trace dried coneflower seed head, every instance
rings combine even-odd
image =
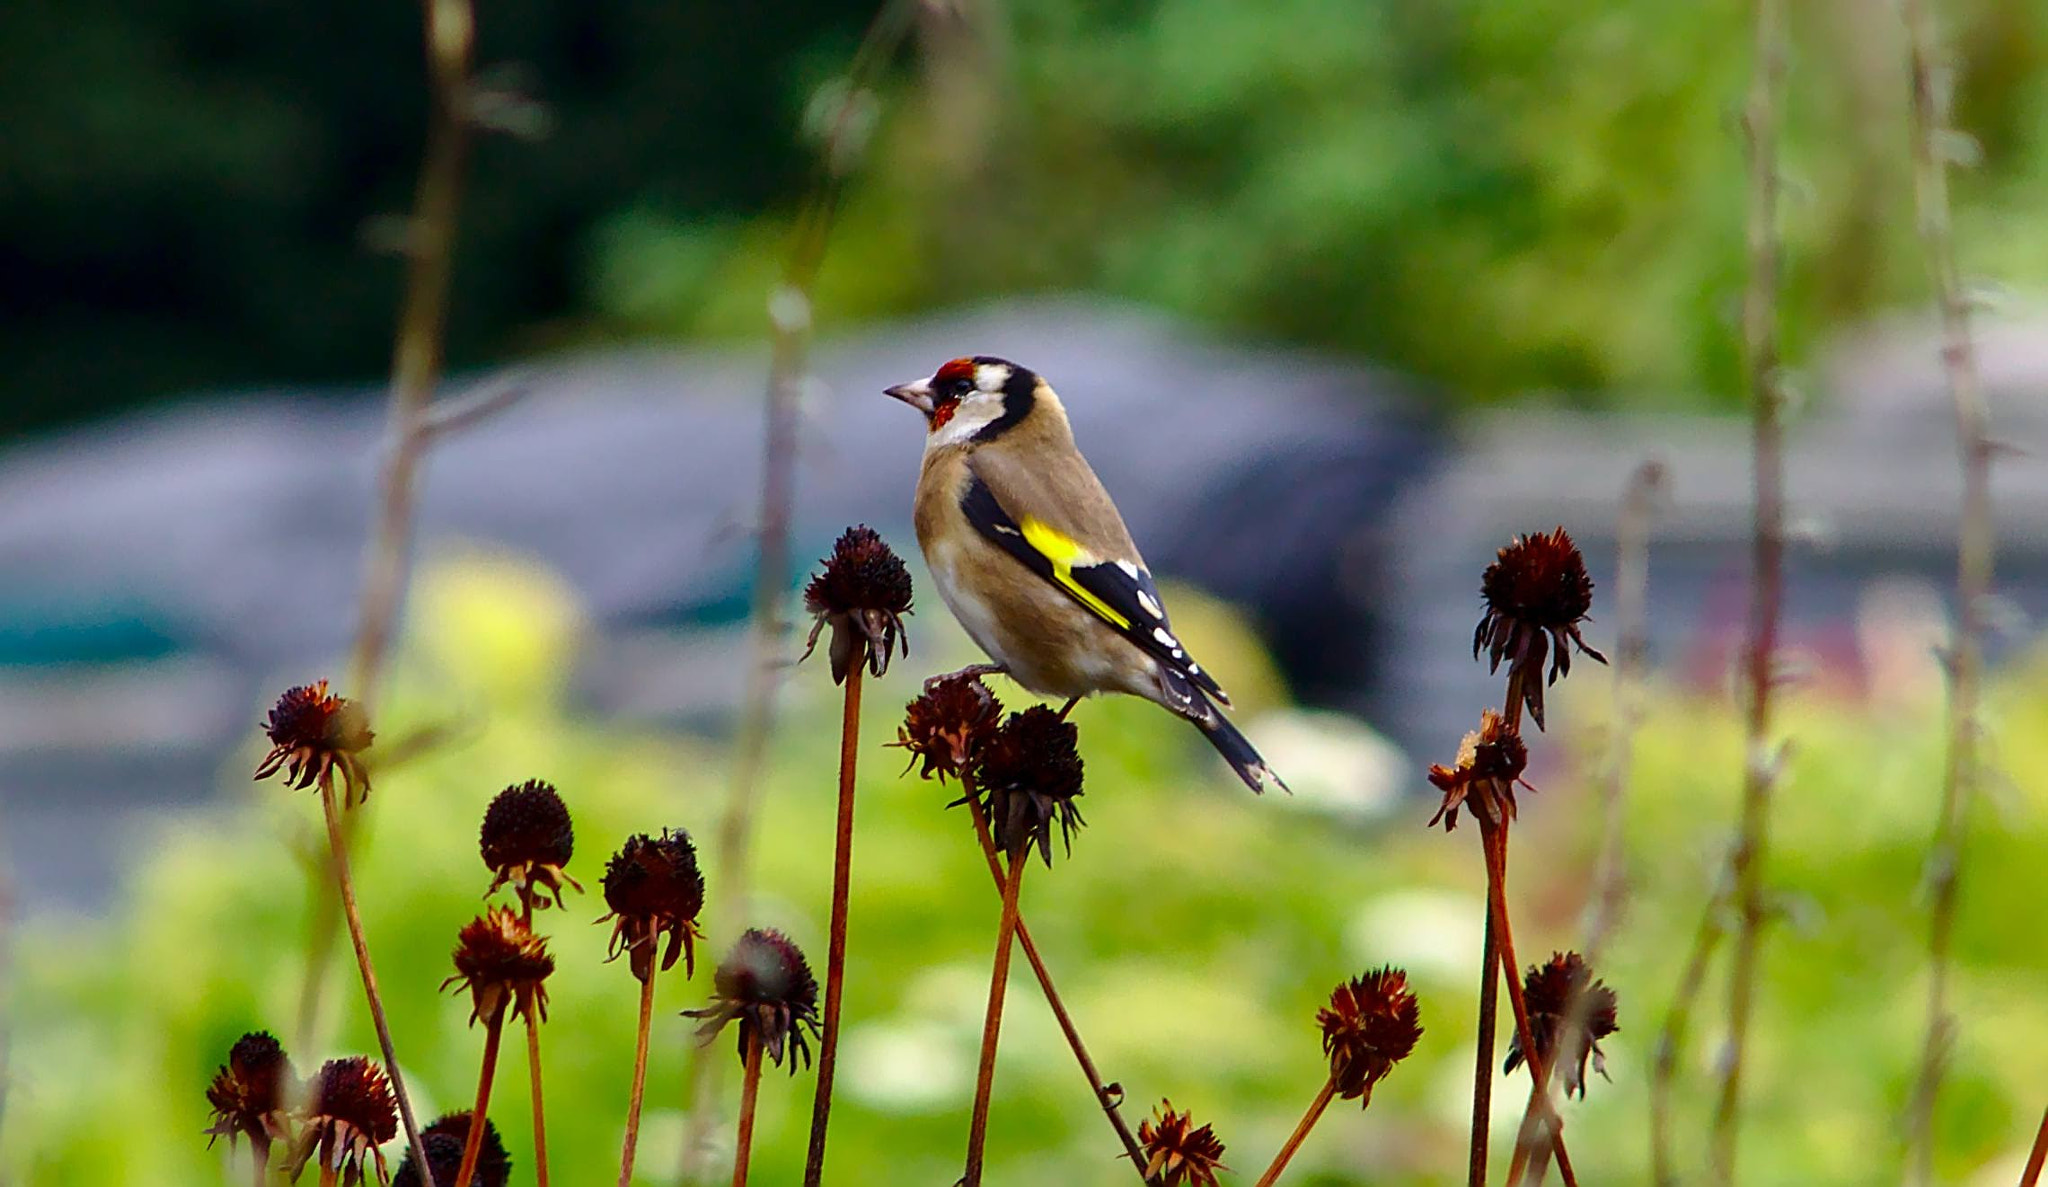
[[[1591,608],[1593,586],[1580,552],[1562,526],[1552,532],[1518,536],[1500,551],[1481,577],[1485,610],[1474,634],[1473,657],[1486,651],[1492,671],[1506,659],[1511,673],[1520,672],[1521,695],[1539,729],[1543,727],[1543,688],[1569,673],[1572,646],[1604,665],[1604,655],[1584,643],[1579,627]],[[1552,663],[1546,680],[1542,671],[1546,652]]]
[[[685,1015],[702,1020],[698,1030],[700,1041],[709,1043],[728,1022],[738,1020],[738,1049],[743,1062],[750,1042],[758,1035],[765,1057],[781,1066],[787,1053],[787,1066],[793,1076],[799,1056],[807,1067],[811,1064],[805,1029],[815,1036],[819,1026],[816,981],[801,951],[781,932],[769,929],[752,929],[745,932],[715,972],[713,1004],[699,1010],[685,1011]]]
[[[361,710],[345,698],[327,693],[328,683],[324,680],[286,690],[271,710],[263,727],[273,747],[259,765],[253,778],[263,780],[283,769],[286,784],[300,791],[318,784],[325,786],[338,770],[344,783],[344,805],[352,805],[367,797],[370,785],[360,755],[375,739]]]
[[[546,980],[555,966],[543,939],[534,933],[517,912],[508,908],[491,908],[463,928],[452,957],[457,973],[443,982],[443,987],[460,986],[471,991],[473,1004],[471,1022],[493,1019],[509,1004],[512,1014],[545,1021],[547,1010]]]
[[[251,1032],[241,1037],[232,1047],[226,1065],[220,1068],[205,1093],[213,1112],[214,1123],[207,1131],[210,1147],[217,1136],[228,1136],[232,1148],[240,1137],[247,1136],[259,1150],[267,1150],[272,1141],[287,1137],[287,1098],[294,1088],[290,1061],[276,1039],[267,1032]]]
[[[1413,1050],[1422,1032],[1416,998],[1407,988],[1405,971],[1388,966],[1336,986],[1328,1006],[1317,1013],[1317,1022],[1323,1033],[1323,1045],[1339,1095],[1345,1099],[1364,1098],[1367,1105],[1374,1085]]]
[[[469,1130],[471,1113],[466,1110],[444,1115],[422,1130],[420,1136],[437,1187],[451,1187],[455,1184]],[[473,1187],[506,1187],[510,1178],[511,1163],[495,1126],[487,1119],[472,1180]],[[424,1181],[409,1151],[392,1180],[392,1187],[422,1187]]]
[[[1001,726],[1003,705],[976,674],[956,673],[928,682],[922,695],[908,704],[896,744],[911,752],[913,766],[922,763],[921,778],[957,777],[972,770],[976,757]]]
[[[865,662],[873,675],[882,676],[899,642],[907,656],[907,643],[901,618],[911,612],[912,582],[904,563],[874,530],[862,525],[846,529],[804,591],[805,606],[815,620],[804,655],[808,659],[823,629],[832,629],[828,651],[834,683],[843,683],[853,664]]]
[[[1085,823],[1075,802],[1083,793],[1083,762],[1077,751],[1077,728],[1049,707],[1036,706],[1012,715],[981,749],[976,769],[974,792],[985,800],[996,844],[1007,852],[1023,852],[1036,845],[1046,865],[1051,865],[1050,840],[1055,823],[1069,853],[1072,833]]]
[[[1512,820],[1516,815],[1515,786],[1529,786],[1520,776],[1526,767],[1527,753],[1524,743],[1500,713],[1490,708],[1483,710],[1479,729],[1465,734],[1454,766],[1431,765],[1428,780],[1444,794],[1441,804],[1429,823],[1432,827],[1442,819],[1447,830],[1454,829],[1459,807],[1472,800],[1475,812],[1484,811],[1494,820]]]
[[[354,1187],[365,1180],[364,1163],[370,1161],[380,1184],[389,1178],[380,1147],[393,1139],[397,1131],[397,1108],[385,1071],[366,1057],[353,1057],[326,1062],[310,1083],[297,1146],[289,1170],[295,1180],[308,1162],[317,1155],[321,1166],[335,1168],[344,1187]]]
[[[574,837],[571,817],[557,790],[548,782],[533,780],[503,789],[488,806],[480,831],[480,851],[484,864],[495,873],[487,895],[510,882],[523,900],[546,906],[542,891],[551,892],[555,905],[561,906],[561,887],[565,883],[580,892],[583,887],[563,870],[573,853]]]
[[[1225,1148],[1208,1123],[1194,1128],[1191,1113],[1175,1113],[1169,1100],[1163,1100],[1152,1118],[1141,1121],[1137,1135],[1147,1157],[1144,1179],[1164,1187],[1217,1187],[1216,1171],[1229,1169],[1221,1161]]]
[[[603,880],[603,893],[610,912],[597,922],[615,921],[608,960],[626,951],[633,974],[643,982],[653,975],[655,958],[665,934],[667,947],[661,954],[660,969],[672,968],[680,953],[685,960],[686,978],[694,973],[694,945],[700,934],[696,921],[703,907],[705,886],[693,844],[686,830],[664,830],[659,838],[643,834],[633,835],[609,861]]]
[[[1584,1096],[1586,1067],[1589,1057],[1594,1070],[1606,1078],[1604,1056],[1598,1042],[1618,1030],[1617,1012],[1618,998],[1613,990],[1592,977],[1591,969],[1577,952],[1556,953],[1547,963],[1529,967],[1523,984],[1532,1038],[1545,1064],[1554,1063],[1562,1046],[1560,1039],[1573,1013],[1575,996],[1584,996],[1577,1006],[1585,1023],[1576,1041],[1577,1055],[1573,1066],[1553,1070],[1560,1075],[1567,1094]],[[1503,1070],[1510,1073],[1525,1060],[1518,1033],[1511,1042]]]

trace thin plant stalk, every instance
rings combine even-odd
[[[1290,1136],[1257,1182],[1255,1187],[1273,1187],[1314,1126],[1326,1110],[1335,1095],[1337,1085],[1334,1077],[1327,1079]]]
[[[1492,911],[1484,911],[1484,932],[1482,944],[1482,978],[1479,995],[1475,1041],[1476,1061],[1474,1076],[1471,1135],[1468,1165],[1468,1187],[1486,1187],[1491,1114],[1491,1094],[1495,1053],[1495,1033],[1499,979],[1498,966],[1498,937]]]
[[[842,997],[853,834],[855,782],[862,680],[867,658],[865,644],[848,670],[844,688],[833,884],[827,976],[814,1103],[804,1179],[805,1187],[817,1187],[821,1184],[836,1063]]]
[[[331,778],[321,778],[319,788],[339,896],[356,958],[367,1004],[380,1045],[385,1066],[412,1153],[421,1170],[424,1185],[433,1186],[431,1171],[398,1063],[388,1021],[372,963],[358,906],[345,838],[334,797]]]
[[[1016,925],[1016,940],[1033,970],[1044,996],[1095,1096],[1142,1178],[1149,1182],[1144,1169],[1147,1164],[1143,1149],[1121,1115],[1117,1097],[1105,1084],[1039,953],[1027,924],[1020,911]],[[996,890],[1001,894],[1005,883],[1003,869],[984,810],[966,786],[968,805]]]
[[[319,1182],[320,1187],[339,1187],[339,1168],[328,1164],[328,1160],[322,1159]]]
[[[255,1187],[265,1187],[268,1181],[267,1177],[270,1149],[268,1143],[259,1144],[252,1141],[253,1166]]]
[[[1736,910],[1729,980],[1728,1029],[1718,1096],[1712,1117],[1708,1161],[1714,1183],[1729,1184],[1735,1180],[1744,1062],[1755,993],[1766,907],[1762,876],[1768,841],[1769,807],[1779,773],[1770,740],[1783,584],[1784,462],[1778,312],[1782,246],[1778,220],[1779,181],[1778,144],[1780,94],[1786,53],[1783,0],[1756,0],[1752,78],[1743,121],[1749,153],[1749,201],[1746,232],[1749,276],[1742,313],[1744,355],[1753,414],[1753,509],[1751,602],[1746,649],[1748,697],[1742,806],[1737,840],[1731,854],[1731,879]]]
[[[527,1042],[535,1168],[535,1180],[537,1187],[548,1187],[549,1180],[544,1109],[539,1020],[533,1011],[527,1011],[526,1016]]]
[[[1539,1099],[1547,1080],[1550,1064],[1534,1041],[1505,898],[1507,829],[1506,820],[1491,821],[1483,804],[1476,812],[1489,871],[1489,910],[1497,923],[1501,972],[1505,978],[1521,1050]],[[1556,1157],[1561,1177],[1568,1187],[1576,1187],[1576,1178],[1555,1116],[1545,1114],[1550,1146]],[[1508,1181],[1514,1183],[1521,1175],[1526,1154],[1519,1144],[1513,1154]]]
[[[1672,1142],[1672,1103],[1679,1053],[1690,1030],[1692,1015],[1703,992],[1712,957],[1727,934],[1726,921],[1732,886],[1730,870],[1724,865],[1697,927],[1674,994],[1654,1044],[1648,1096],[1651,1178],[1654,1187],[1674,1187],[1678,1181]]]
[[[485,1021],[485,1044],[481,1060],[476,1095],[461,1162],[458,1169],[455,1187],[470,1187],[477,1165],[487,1122],[487,1112],[497,1064],[506,1008],[502,1001]]]
[[[1933,1116],[1954,1028],[1948,1001],[1951,944],[1968,818],[1979,779],[1978,709],[1981,695],[1983,618],[1993,579],[1995,544],[1990,489],[1992,447],[1971,330],[1969,301],[1964,291],[1951,230],[1945,141],[1956,135],[1949,126],[1949,89],[1939,75],[1941,50],[1932,0],[1904,0],[1911,62],[1916,204],[1920,231],[1940,310],[1943,366],[1955,417],[1963,489],[1957,547],[1957,623],[1948,658],[1947,740],[1939,809],[1927,864],[1930,901],[1929,973],[1922,1052],[1908,1111],[1909,1183],[1932,1182]]]
[[[757,1096],[763,1057],[763,1043],[758,1029],[749,1027],[737,1132],[732,1187],[746,1187],[755,1121]]]
[[[1021,842],[1012,846],[1004,887],[1002,913],[999,923],[990,992],[988,997],[963,1181],[964,1187],[979,1187],[983,1175],[984,1150],[996,1058],[1018,914],[1018,901],[1023,871],[1027,864],[1028,843]]]
[[[2037,1187],[2043,1172],[2044,1164],[2048,1164],[2048,1110],[2045,1109],[2019,1183],[2019,1187]]]
[[[634,1064],[626,1125],[619,1187],[629,1187],[632,1177],[642,1112],[654,999],[654,968],[650,965],[648,977],[642,982]]]

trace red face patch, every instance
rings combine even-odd
[[[928,432],[936,432],[947,424],[958,410],[958,399],[946,399],[935,403],[933,410],[929,417]]]
[[[971,385],[974,380],[976,367],[973,359],[969,357],[954,358],[944,364],[934,375],[933,382],[938,388],[964,379]]]
[[[944,427],[957,412],[963,390],[972,390],[975,381],[976,363],[970,356],[950,360],[937,370],[931,381],[933,389],[932,397],[934,406],[929,419],[929,431],[935,432]]]

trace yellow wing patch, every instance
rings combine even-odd
[[[1076,564],[1084,566],[1101,563],[1077,541],[1055,528],[1033,517],[1026,516],[1021,519],[1021,532],[1027,544],[1051,563],[1053,579],[1095,614],[1122,630],[1129,630],[1131,621],[1073,579],[1072,570]]]

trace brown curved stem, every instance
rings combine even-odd
[[[535,1181],[538,1187],[548,1187],[549,1178],[543,1098],[539,1020],[531,1010],[526,1015],[528,1058],[531,1089],[532,1122],[535,1165]]]
[[[979,1187],[983,1175],[984,1150],[995,1064],[1015,932],[1018,919],[1018,900],[1023,871],[1027,864],[1025,844],[1017,844],[1010,853],[984,1027],[963,1183],[965,1187]]]
[[[756,1104],[763,1054],[759,1031],[750,1028],[746,1056],[736,1142],[735,1161],[732,1182],[733,1187],[745,1187],[748,1177],[752,1139],[755,1125]]]
[[[619,1187],[630,1187],[642,1112],[654,996],[654,969],[650,967],[647,978],[642,982],[634,1067],[622,1158]]]
[[[2019,1187],[2036,1187],[2043,1173],[2044,1164],[2048,1164],[2048,1110],[2045,1110],[2019,1183]]]
[[[1482,808],[1479,814],[1482,845],[1487,857],[1490,913],[1497,923],[1501,969],[1506,979],[1520,1047],[1532,1078],[1534,1099],[1549,1103],[1544,1095],[1548,1083],[1549,1061],[1534,1042],[1505,899],[1507,822],[1491,822]],[[1546,1107],[1540,1117],[1550,1131],[1550,1146],[1558,1162],[1561,1178],[1571,1187],[1576,1187],[1576,1178],[1566,1152],[1557,1118]],[[1508,1183],[1519,1183],[1532,1144],[1518,1142],[1511,1160]]]
[[[804,1176],[805,1187],[819,1187],[822,1176],[839,1038],[853,835],[855,783],[862,681],[867,653],[863,647],[849,669],[844,686],[834,866],[827,979],[812,1120]]]
[[[320,794],[341,903],[356,957],[368,1007],[409,1144],[426,1187],[433,1187],[431,1171],[396,1056],[388,1021],[369,952],[358,906],[346,843],[335,802],[331,780],[321,779]]]
[[[1334,1096],[1336,1085],[1335,1078],[1329,1077],[1286,1142],[1257,1182],[1256,1187],[1272,1187],[1330,1103]]]
[[[500,1046],[505,1010],[502,1002],[485,1022],[486,1036],[481,1062],[475,1101],[471,1114],[462,1159],[457,1172],[455,1187],[469,1187],[474,1177],[482,1142],[487,1126],[488,1108]],[[425,1160],[421,1159],[419,1165],[425,1166]]]

